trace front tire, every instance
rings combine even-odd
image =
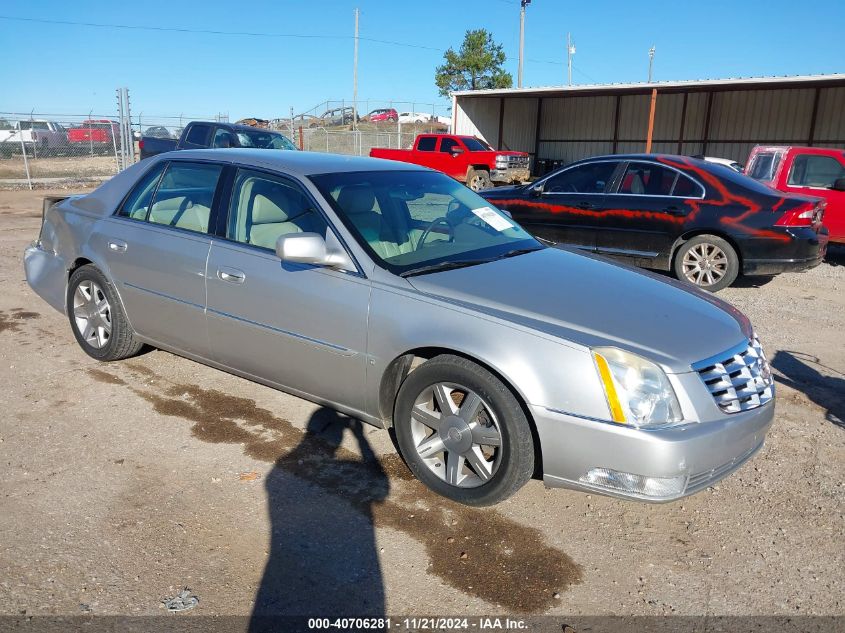
[[[395,403],[394,426],[400,452],[414,475],[433,491],[456,502],[473,506],[493,505],[511,496],[530,479],[534,471],[535,454],[531,429],[523,409],[510,389],[488,370],[462,357],[451,355],[440,355],[426,362],[412,372],[402,384]]]
[[[680,280],[694,285],[705,290],[716,292],[730,286],[738,276],[740,264],[738,255],[732,245],[722,238],[712,235],[700,235],[694,237],[681,245],[676,252],[673,265],[675,276]]]
[[[73,333],[80,347],[90,356],[101,361],[111,361],[120,360],[136,355],[144,345],[137,341],[124,312],[118,296],[112,285],[96,266],[90,264],[82,266],[74,271],[69,280],[66,300],[67,312]]]
[[[474,191],[478,191],[492,187],[492,180],[491,182],[489,171],[480,169],[476,170],[475,168],[469,167],[467,174],[467,186]]]

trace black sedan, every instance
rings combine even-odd
[[[767,275],[810,269],[822,262],[828,242],[827,229],[822,227],[823,200],[775,191],[724,166],[685,156],[642,154],[597,157],[575,162],[531,184],[486,190],[480,193],[498,208],[509,211],[522,226],[539,237],[564,245],[615,257],[646,268],[673,271],[678,278],[713,292],[729,286],[739,274]]]

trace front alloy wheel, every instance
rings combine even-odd
[[[411,431],[417,454],[429,470],[442,480],[451,485],[466,488],[477,487],[490,480],[498,470],[501,460],[502,435],[491,407],[476,393],[460,384],[438,383],[423,391],[415,403],[411,415]]]

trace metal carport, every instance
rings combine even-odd
[[[744,162],[754,144],[787,144],[826,147],[845,147],[845,74],[824,75],[733,79],[466,91],[453,93],[453,129],[455,133],[479,135],[496,148],[529,152],[535,168],[547,159],[566,163],[597,154],[646,151],[652,93],[656,90],[651,152],[717,156]]]

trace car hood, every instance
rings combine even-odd
[[[667,371],[677,373],[691,371],[692,364],[725,351],[750,338],[751,328],[748,319],[732,306],[706,293],[651,273],[643,272],[593,256],[579,254],[561,248],[546,248],[535,252],[460,269],[412,277],[408,279],[418,291],[461,306],[547,335],[590,347],[609,345],[634,352],[662,365]]]

